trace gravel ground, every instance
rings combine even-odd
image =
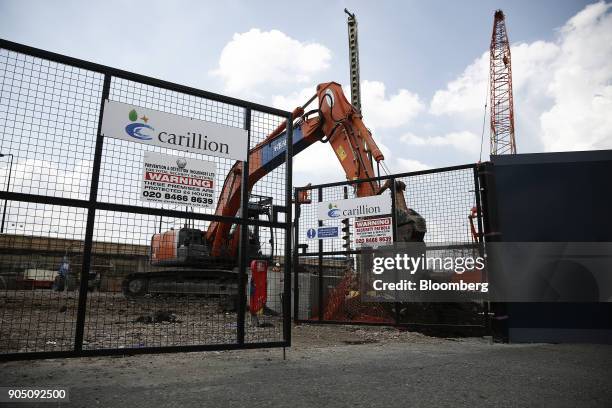
[[[484,338],[445,339],[428,337],[417,333],[372,327],[302,325],[293,328],[293,346],[287,350],[287,359],[283,360],[282,350],[270,349],[196,353],[13,362],[0,364],[0,386],[30,386],[69,387],[71,407],[214,407],[383,407],[429,406],[436,407],[483,406],[519,407],[528,406],[551,407],[609,407],[612,400],[612,382],[608,374],[612,368],[611,347],[594,345],[515,345],[493,344]]]

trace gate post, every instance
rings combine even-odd
[[[497,206],[492,163],[479,163],[475,169],[475,180],[477,180],[477,189],[479,200],[477,201],[478,209],[478,225],[480,236],[481,234],[479,248],[483,250],[483,256],[486,256],[487,250],[486,245],[490,242],[494,242],[499,241],[499,230],[497,222]],[[486,302],[484,310],[485,326],[485,330],[495,338],[505,338],[507,334],[507,328],[505,324],[501,327],[497,325],[494,327],[492,319],[496,313],[503,315],[507,312],[505,303],[495,302]],[[489,271],[490,259],[486,257],[486,278],[488,283],[490,278]]]
[[[89,200],[83,254],[82,271],[81,269],[77,317],[74,346],[74,350],[78,355],[82,350],[87,301],[89,273],[91,265],[91,259],[93,243],[93,234],[95,223],[95,217],[98,187],[103,147],[103,137],[101,133],[104,108],[105,102],[109,97],[110,92],[111,76],[108,74],[104,74],[104,78],[97,132]]]
[[[245,330],[245,324],[246,302],[247,301],[246,290],[248,255],[248,213],[249,191],[248,185],[249,167],[249,156],[251,128],[251,108],[246,108],[244,118],[244,127],[247,132],[247,153],[246,158],[243,162],[241,182],[240,236],[239,247],[238,278],[238,299],[237,322],[237,342],[240,346],[244,344]]]
[[[287,140],[286,145],[285,160],[286,164],[285,173],[285,203],[287,210],[285,224],[284,273],[284,287],[283,308],[286,312],[283,315],[283,323],[284,341],[288,347],[291,345],[291,287],[292,265],[291,261],[292,243],[291,228],[292,222],[292,208],[291,204],[292,194],[292,169],[293,147],[293,117],[290,113],[286,118],[287,123],[286,128],[286,136]]]
[[[397,230],[396,207],[396,179],[391,177],[390,181],[391,189],[390,187],[391,197],[391,207],[392,215],[391,213],[392,221],[392,235],[394,245],[397,241]],[[394,309],[395,313],[394,314],[395,324],[398,325],[400,324],[400,303],[396,302],[394,304]]]
[[[299,224],[301,212],[301,206],[299,199],[301,189],[297,186],[294,191],[295,218],[293,228],[293,255],[292,262],[295,267],[293,271],[294,274],[293,279],[293,297],[294,295],[293,304],[293,318],[296,323],[299,319],[299,266]],[[288,313],[290,313],[289,309]]]
[[[480,164],[476,164],[473,169],[474,175],[474,189],[476,208],[477,229],[476,236],[474,238],[478,253],[478,256],[484,257],[485,252],[484,245],[484,238],[482,218],[483,217],[481,202],[481,190],[479,176]],[[483,324],[487,333],[490,333],[490,318],[489,314],[490,310],[488,301],[483,301]],[[481,274],[481,280],[484,278]],[[482,272],[486,273],[486,270]]]
[[[317,290],[318,314],[318,320],[321,321],[323,320],[323,257],[322,253],[323,251],[323,243],[321,239],[318,239],[318,270]],[[322,187],[318,187],[318,203],[322,202],[322,198],[323,192]],[[319,220],[317,224],[320,228],[323,224],[323,222]]]

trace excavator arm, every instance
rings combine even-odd
[[[318,141],[330,144],[346,175],[347,179],[352,180],[376,177],[370,157],[379,162],[385,159],[362,120],[361,113],[348,102],[339,83],[330,82],[317,85],[317,93],[305,106],[296,108],[291,115],[294,121],[293,140],[293,154],[297,154],[309,146]],[[248,185],[247,191],[251,191],[256,182],[283,163],[287,140],[285,129],[287,124],[283,123],[264,140],[256,145],[249,153]],[[224,183],[216,209],[215,214],[230,217],[236,216],[240,206],[240,195],[244,162],[236,162],[232,167]],[[211,252],[212,256],[233,257],[237,254],[239,239],[239,229],[235,229],[234,233],[230,235],[231,224],[213,221],[206,232],[205,239],[212,244]],[[360,183],[356,186],[356,194],[360,197],[380,194],[381,188],[376,181]],[[315,98],[318,103],[318,108],[305,113],[305,109]],[[314,112],[318,115],[310,117]]]
[[[319,105],[318,110],[319,114],[318,118],[304,120],[304,125],[308,128],[317,128],[325,137],[320,141],[329,142],[344,171],[348,180],[372,178],[376,176],[370,156],[377,162],[382,162],[385,158],[363,122],[361,113],[349,103],[344,94],[340,85],[334,82],[330,82],[318,85],[317,90]],[[375,195],[379,193],[380,188],[377,182],[372,181],[367,183],[359,183],[356,187],[356,195],[359,197]]]
[[[286,123],[284,122],[265,139],[249,151],[249,170],[247,191],[250,192],[256,182],[283,163],[287,140],[285,131]],[[234,164],[225,180],[216,208],[215,215],[234,217],[240,208],[240,198],[242,183],[242,177],[245,162],[239,161]],[[211,245],[211,255],[219,257],[236,257],[239,239],[239,228],[230,236],[231,224],[217,221],[212,221],[205,234],[205,238]],[[296,127],[293,134],[294,153],[302,150],[311,144],[317,141],[319,136],[317,132],[311,132],[305,137],[301,129]],[[303,108],[296,108],[292,114],[294,119],[302,116]]]

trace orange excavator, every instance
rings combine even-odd
[[[149,293],[212,293],[233,296],[237,294],[236,275],[237,257],[240,239],[240,229],[234,224],[212,220],[205,232],[187,225],[179,230],[171,230],[153,235],[151,242],[151,266],[171,267],[159,272],[135,273],[128,276],[123,283],[123,291],[128,296],[142,296]],[[330,82],[317,85],[317,93],[303,106],[292,111],[293,125],[293,154],[297,154],[316,142],[329,143],[349,180],[363,179],[375,177],[373,161],[384,168],[382,153],[363,122],[361,113],[348,102],[339,83]],[[287,140],[284,122],[249,152],[248,184],[246,189],[249,193],[248,218],[272,220],[277,209],[273,204],[273,198],[249,194],[254,185],[267,174],[284,163]],[[235,217],[239,211],[242,177],[245,162],[237,161],[230,170],[224,182],[214,215]],[[403,197],[404,184],[396,183],[397,198],[396,207],[404,226],[411,226],[403,240],[421,241],[425,232],[425,221],[417,214],[408,208]],[[250,227],[247,252],[249,261],[256,260],[271,261],[274,250],[274,235],[272,229],[268,234],[271,253],[263,253],[258,226]],[[382,187],[375,181],[356,184],[355,192],[358,197],[377,195],[389,187],[388,183]],[[316,100],[317,107],[306,112],[306,108]]]

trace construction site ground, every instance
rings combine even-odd
[[[225,312],[220,308],[218,299],[198,296],[176,296],[126,299],[122,293],[92,292],[88,296],[84,335],[84,349],[132,348],[194,345],[201,344],[227,344],[235,341],[237,320],[236,313]],[[0,292],[0,352],[64,351],[73,349],[77,316],[78,292],[57,292],[49,290],[13,290]],[[282,341],[282,318],[278,316],[261,317],[262,327],[254,325],[250,319],[246,319],[245,335],[248,342]],[[153,324],[148,319],[160,312],[169,320]]]
[[[612,346],[533,344],[516,345],[494,344],[488,338],[437,338],[391,328],[325,325],[302,325],[293,327],[293,346],[287,350],[284,361],[282,349],[269,349],[215,352],[107,357],[10,362],[0,364],[0,386],[69,388],[70,407],[163,407],[167,406],[188,407],[386,407],[429,406],[443,407],[472,406],[495,406],[606,407],[612,400],[612,384],[609,374],[612,369]]]

